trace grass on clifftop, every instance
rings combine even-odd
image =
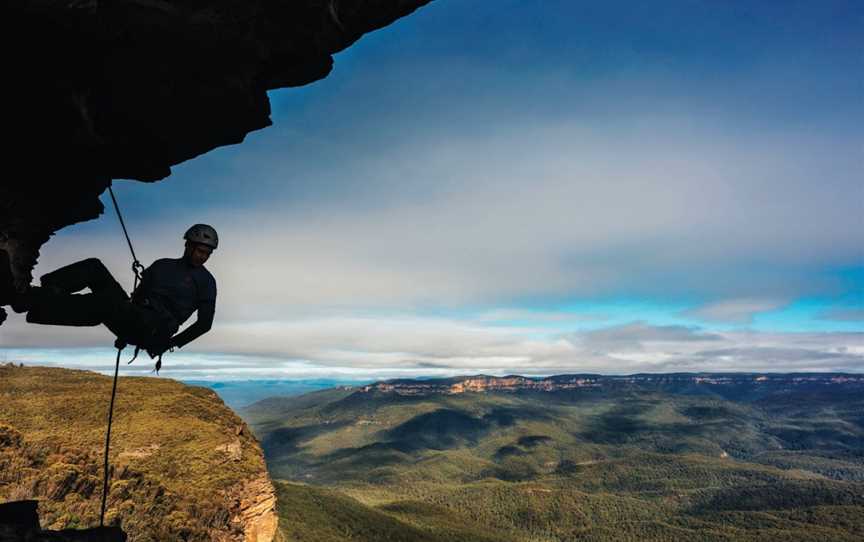
[[[266,470],[258,444],[242,420],[222,403],[213,391],[159,378],[121,377],[118,386],[111,440],[110,462],[114,470],[108,501],[107,523],[119,522],[134,540],[210,540],[208,529],[237,530],[229,524],[230,492],[237,492],[239,483],[259,476]],[[88,527],[98,524],[104,445],[112,378],[85,371],[49,368],[0,366],[0,501],[38,498],[43,528],[59,529]]]

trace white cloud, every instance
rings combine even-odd
[[[608,315],[591,313],[580,313],[553,311],[544,311],[514,308],[502,308],[490,310],[483,312],[477,316],[477,320],[487,323],[501,323],[518,321],[527,322],[533,322],[538,324],[551,323],[573,323],[580,322],[601,321],[607,319]]]
[[[836,308],[823,312],[820,317],[827,320],[844,321],[864,321],[864,308]]]
[[[685,315],[705,320],[732,323],[750,324],[756,314],[768,312],[778,309],[789,303],[785,301],[762,299],[731,299],[708,304],[691,310],[685,311]]]
[[[653,325],[643,322],[632,322],[632,323],[593,330],[573,333],[568,337],[576,346],[587,351],[608,353],[617,352],[627,352],[631,355],[649,350],[652,346],[655,351],[677,347],[682,344],[693,343],[709,343],[722,340],[720,335],[703,331],[698,328],[679,325]]]
[[[252,137],[242,146],[203,156],[162,183],[128,190],[134,195],[159,193],[160,202],[121,197],[121,205],[131,202],[147,209],[147,214],[128,216],[137,252],[145,262],[181,252],[181,234],[191,221],[216,224],[223,242],[209,264],[220,286],[215,329],[193,345],[197,350],[306,359],[322,366],[378,369],[425,364],[538,371],[579,370],[623,371],[671,360],[695,366],[710,365],[706,359],[686,359],[699,342],[672,335],[665,342],[632,335],[626,350],[620,337],[536,338],[543,330],[501,329],[500,321],[525,315],[525,321],[580,324],[578,315],[522,312],[519,300],[629,297],[673,302],[682,299],[732,299],[704,306],[689,314],[710,320],[740,322],[803,295],[835,294],[837,284],[814,272],[859,263],[864,237],[860,193],[860,145],[847,134],[771,124],[752,130],[753,119],[735,117],[729,103],[717,105],[723,115],[706,115],[706,105],[685,96],[663,95],[663,107],[631,92],[638,80],[593,81],[587,90],[563,72],[550,75],[559,90],[549,104],[524,112],[517,93],[474,102],[430,92],[418,78],[414,84],[430,99],[421,119],[403,117],[417,90],[398,86],[405,73],[392,73],[387,101],[370,116],[356,106],[353,96],[371,96],[378,75],[349,88],[352,101],[315,117],[301,130],[286,122]],[[37,274],[90,255],[102,258],[126,287],[131,286],[128,253],[116,219],[110,216],[62,231],[44,247]],[[112,343],[104,329],[28,327],[15,315],[0,330],[0,346],[89,346]],[[473,321],[417,317],[429,307],[487,312]],[[557,108],[573,87],[588,106]],[[730,348],[746,348],[751,342],[726,336]],[[211,180],[227,163],[231,174]],[[381,318],[382,309],[401,315]]]
[[[770,131],[742,133],[683,109],[659,116],[629,111],[607,118],[516,119],[504,129],[475,130],[469,136],[439,124],[394,141],[374,135],[383,131],[396,138],[401,127],[365,122],[370,135],[360,154],[318,133],[308,136],[317,156],[339,157],[325,162],[293,164],[305,147],[302,132],[277,133],[265,144],[238,147],[234,159],[244,182],[221,185],[221,200],[242,199],[243,208],[225,204],[145,218],[130,225],[138,253],[146,261],[180,252],[179,236],[192,220],[214,223],[223,241],[210,264],[219,281],[220,317],[254,319],[330,307],[395,307],[483,305],[491,310],[536,296],[602,297],[620,294],[663,299],[740,299],[703,308],[704,316],[743,321],[775,300],[836,293],[837,284],[814,271],[858,263],[864,239],[859,182],[859,149],[853,142],[822,134]],[[128,254],[115,219],[107,215],[100,226],[66,229],[44,247],[39,272],[92,254],[108,259],[111,267],[128,284]],[[162,200],[182,200],[195,183],[183,169],[158,187]],[[289,156],[269,149],[288,136],[299,150]],[[287,187],[304,186],[301,196]]]
[[[841,371],[864,372],[864,333],[812,333],[710,332],[682,326],[653,326],[642,322],[552,335],[531,327],[504,327],[473,320],[393,316],[318,317],[282,322],[223,323],[197,343],[165,357],[166,375],[178,378],[305,378],[324,377],[383,378],[401,376],[440,376],[475,373],[536,375],[587,372],[614,374],[681,371]],[[109,370],[114,356],[107,347],[98,357],[89,350],[30,350],[8,347],[2,351],[9,360],[26,359],[28,363],[42,362]],[[149,371],[151,366],[144,360],[127,371]]]
[[[300,306],[407,307],[422,305],[495,305],[515,299],[538,296],[605,296],[625,292],[668,299],[690,295],[742,299],[704,309],[703,316],[740,321],[780,299],[832,292],[833,284],[812,273],[812,268],[850,264],[864,240],[851,192],[851,172],[841,171],[833,191],[810,181],[825,170],[824,154],[812,151],[825,143],[817,141],[785,141],[779,136],[734,145],[721,134],[696,134],[684,142],[671,125],[623,138],[566,125],[515,129],[521,136],[494,136],[478,141],[453,139],[416,142],[387,154],[392,166],[355,156],[350,175],[369,180],[368,193],[381,199],[352,204],[357,188],[304,210],[282,200],[250,213],[234,210],[222,219],[225,242],[213,262],[219,273],[221,291],[234,308],[279,312]]]

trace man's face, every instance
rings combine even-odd
[[[209,258],[212,252],[212,248],[202,244],[191,242],[186,242],[186,251],[189,262],[195,267],[202,266]]]

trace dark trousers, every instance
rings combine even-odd
[[[27,316],[27,322],[50,325],[75,326],[95,326],[103,324],[119,338],[126,342],[144,347],[161,344],[167,341],[176,330],[165,316],[147,306],[133,304],[123,289],[99,259],[89,258],[58,269],[42,276],[40,280],[42,285],[41,291],[35,296]],[[84,294],[75,294],[88,287],[92,292]]]

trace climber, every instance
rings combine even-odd
[[[182,347],[211,329],[215,311],[216,281],[204,265],[218,245],[218,235],[213,227],[203,224],[195,224],[184,233],[185,247],[183,257],[176,259],[159,259],[143,272],[141,283],[130,298],[99,259],[93,258],[82,260],[41,276],[41,287],[31,286],[23,293],[8,294],[10,304],[16,313],[27,312],[27,322],[50,325],[79,326],[95,326],[103,323],[118,339],[118,343],[133,344],[147,351],[151,357],[161,356],[168,349]],[[178,329],[197,310],[197,321],[179,334]],[[84,294],[75,294],[88,287],[92,292]]]

